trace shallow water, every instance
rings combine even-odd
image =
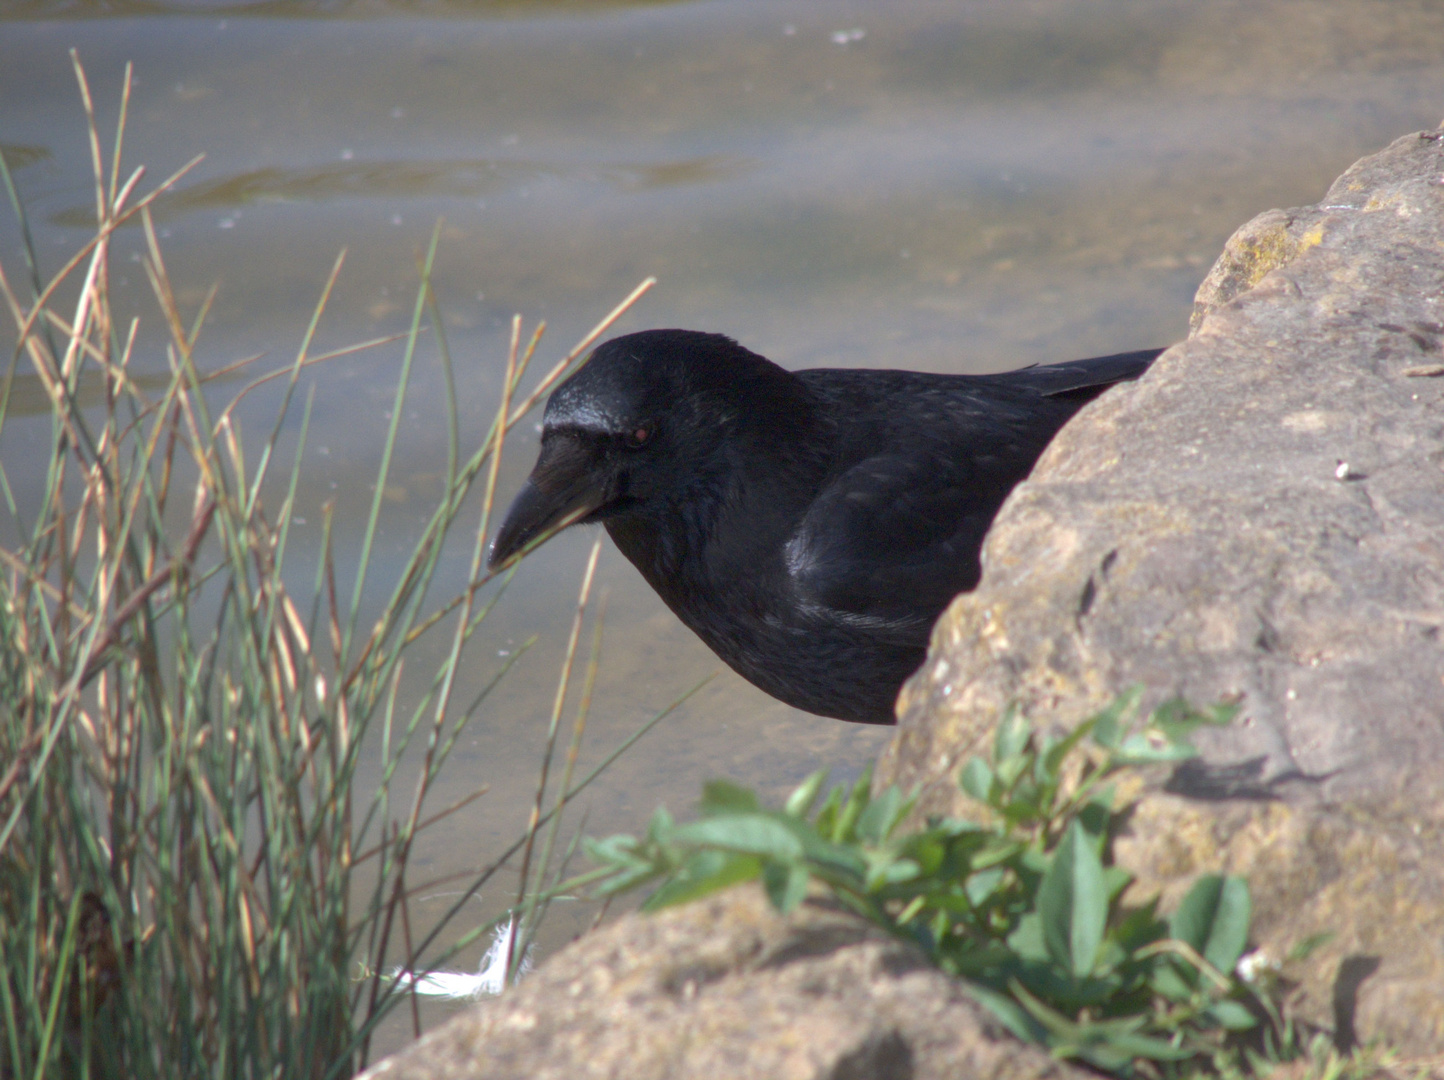
[[[1259,210],[1314,201],[1353,159],[1444,117],[1444,10],[1422,1],[986,0],[881,3],[709,0],[691,3],[212,2],[12,2],[0,6],[0,133],[51,271],[88,235],[89,171],[82,116],[66,49],[79,49],[106,124],[114,115],[123,63],[134,60],[137,80],[125,156],[156,180],[201,151],[207,156],[158,214],[171,274],[192,306],[215,281],[220,293],[202,339],[203,364],[215,366],[260,351],[281,362],[295,349],[334,257],[346,247],[346,267],[322,328],[322,348],[405,329],[416,282],[415,256],[439,218],[446,222],[435,281],[460,374],[461,417],[470,443],[481,439],[495,402],[512,312],[550,323],[538,367],[546,367],[647,274],[661,282],[617,328],[676,325],[727,332],[786,366],[851,365],[975,372],[1170,343],[1184,335],[1193,291],[1230,231]],[[433,805],[439,808],[484,782],[490,793],[431,832],[413,880],[481,865],[522,826],[589,535],[562,536],[524,566],[473,651],[467,696],[520,641],[540,636],[464,739]],[[776,794],[821,764],[849,777],[881,749],[888,732],[809,717],[776,703],[725,670],[601,780],[587,801],[589,831],[637,830],[657,803],[685,810],[706,777],[725,776]],[[597,589],[607,596],[605,645],[588,736],[589,761],[719,664],[661,605],[614,549],[604,550]],[[320,371],[300,515],[314,530],[322,501],[335,498],[343,536],[363,522],[400,355],[396,345]],[[392,478],[376,594],[432,504],[446,451],[438,365],[426,362],[409,397],[404,445]],[[31,427],[7,426],[0,452],[22,488]],[[578,907],[559,908],[541,944],[553,950],[592,916]],[[532,434],[513,445],[502,475],[505,499],[530,466]],[[19,239],[7,214],[0,226],[0,256],[15,278]],[[145,310],[139,267],[116,284]],[[275,399],[258,398],[246,419],[260,426]],[[140,244],[134,230],[118,243],[120,268]],[[500,904],[511,881],[476,906],[479,918]],[[463,552],[448,562],[451,588],[465,571]],[[422,906],[439,912],[446,889]]]

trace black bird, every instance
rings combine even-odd
[[[1003,500],[1028,473],[1056,431],[1087,402],[1117,382],[1138,377],[1162,350],[1155,349],[989,375],[940,375],[891,370],[815,369],[789,372],[724,336],[683,330],[652,330],[611,339],[552,394],[545,409],[539,459],[492,544],[490,566],[500,565],[559,524],[602,522],[613,540],[677,616],[744,678],[798,709],[855,722],[892,724],[898,688],[923,661],[931,625],[953,597],[977,584],[981,541]]]

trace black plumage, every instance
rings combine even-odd
[[[1155,349],[991,375],[941,375],[889,370],[818,369],[789,372],[722,335],[656,329],[612,339],[553,393],[546,407],[539,460],[492,545],[491,565],[499,565],[560,524],[598,521],[676,615],[740,674],[767,692],[803,710],[856,722],[891,723],[899,685],[922,663],[931,625],[954,596],[978,583],[981,540],[1007,494],[1024,478],[1057,430],[1088,401],[1118,381],[1137,378],[1161,350]]]

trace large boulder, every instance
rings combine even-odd
[[[1010,1038],[954,981],[932,968],[921,953],[854,916],[814,903],[804,904],[785,919],[773,912],[759,890],[749,887],[653,916],[630,915],[578,941],[552,958],[503,997],[465,1013],[365,1074],[367,1080],[650,1080],[1032,1080],[1086,1080],[1086,1075]]]
[[[982,584],[955,602],[938,625],[928,661],[901,694],[899,727],[877,778],[923,788],[922,812],[968,812],[954,777],[1010,701],[1041,723],[1074,723],[1137,682],[1152,703],[1180,693],[1199,703],[1236,698],[1243,708],[1233,727],[1203,733],[1201,758],[1153,779],[1117,848],[1118,860],[1141,877],[1136,890],[1176,895],[1200,872],[1244,873],[1255,895],[1257,945],[1276,956],[1320,931],[1334,934],[1299,971],[1302,1010],[1344,1041],[1383,1036],[1410,1051],[1444,1050],[1444,453],[1444,262],[1444,137],[1434,131],[1409,136],[1349,169],[1317,207],[1265,213],[1238,232],[1200,290],[1191,337],[1165,354],[1140,383],[1111,391],[1070,424],[1002,511],[987,543]],[[657,1078],[1014,1078],[1083,1075],[1007,1038],[959,985],[928,967],[922,955],[854,917],[811,902],[782,919],[750,887],[653,917],[628,916],[564,949],[506,995],[464,1014],[366,1074],[378,1080]]]
[[[1318,932],[1334,935],[1301,970],[1303,1012],[1348,1038],[1382,1036],[1413,1050],[1444,1049],[1444,388],[1444,213],[1444,139],[1438,131],[1408,136],[1348,169],[1317,206],[1264,214],[1239,230],[1199,291],[1190,338],[1164,354],[1141,382],[1110,392],[1068,425],[1004,507],[987,539],[981,586],[956,600],[936,628],[928,661],[900,696],[900,731],[886,753],[878,780],[925,787],[924,812],[966,811],[952,777],[1010,701],[1040,722],[1073,723],[1139,682],[1151,703],[1180,694],[1197,703],[1239,700],[1239,720],[1198,740],[1203,757],[1159,779],[1118,846],[1119,861],[1143,877],[1137,889],[1175,895],[1200,871],[1244,873],[1254,888],[1257,942],[1276,956]]]

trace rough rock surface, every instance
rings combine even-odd
[[[463,1014],[365,1074],[367,1080],[577,1080],[602,1077],[618,1080],[815,1080],[1019,1080],[1044,1077],[1084,1080],[1085,1075],[1013,1040],[950,979],[930,967],[922,954],[850,915],[807,903],[786,920],[776,915],[756,888],[748,887],[651,917],[630,915],[564,949],[503,997]]]
[[[1304,1009],[1347,1041],[1383,1036],[1411,1052],[1444,1050],[1444,376],[1444,238],[1444,138],[1437,131],[1407,137],[1349,169],[1317,207],[1265,213],[1238,231],[1199,292],[1191,338],[1164,355],[1140,383],[1112,391],[1069,425],[1005,507],[989,537],[981,587],[957,600],[936,629],[931,657],[900,698],[901,723],[878,777],[924,788],[923,811],[966,811],[952,778],[1010,700],[1041,721],[1073,723],[1139,681],[1152,703],[1178,692],[1200,703],[1238,696],[1241,720],[1200,740],[1203,758],[1154,780],[1116,853],[1167,904],[1200,872],[1245,873],[1254,891],[1256,943],[1277,956],[1318,931],[1334,934],[1299,973]],[[1012,1078],[1083,1075],[1007,1038],[967,994],[912,950],[852,917],[811,903],[782,920],[749,888],[656,916],[625,918],[563,950],[507,995],[459,1017],[366,1075],[391,1080],[650,1078]]]
[[[1216,870],[1248,874],[1255,896],[1257,941],[1276,955],[1318,931],[1335,933],[1302,972],[1305,1009],[1347,1038],[1383,1035],[1413,1050],[1444,1049],[1444,390],[1444,261],[1444,137],[1425,131],[1351,166],[1317,206],[1263,214],[1238,231],[1200,290],[1190,339],[1165,353],[1141,382],[1112,391],[1069,424],[1002,510],[985,546],[981,587],[957,599],[936,628],[929,660],[900,697],[901,723],[878,778],[926,786],[925,811],[964,810],[951,777],[1011,700],[1038,720],[1074,723],[1133,683],[1146,685],[1151,703],[1178,693],[1202,704],[1237,696],[1242,719],[1199,740],[1204,757],[1177,770],[1149,795],[1119,849],[1120,862],[1143,874],[1142,888],[1176,894],[1194,874]]]

